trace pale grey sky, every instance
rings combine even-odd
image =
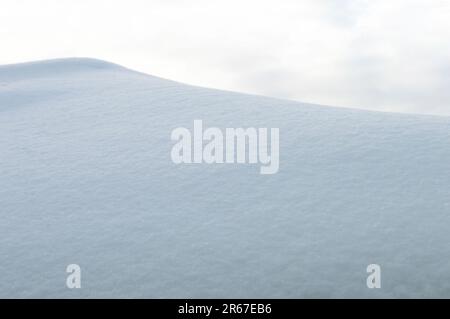
[[[39,0],[0,0],[0,64],[4,64],[52,58],[80,56],[104,59],[147,73],[191,84],[323,104],[380,110],[450,115],[450,1],[444,0],[182,0]]]

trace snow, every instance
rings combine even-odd
[[[328,107],[195,87],[135,72],[110,63],[91,59],[60,59],[0,67],[0,298],[55,297],[231,298],[352,297],[362,298],[425,297],[450,298],[450,118],[430,116],[372,112]],[[249,165],[175,165],[170,158],[172,129],[191,126],[199,118],[209,127],[275,127],[280,129],[280,169],[276,175],[260,175],[257,167]],[[68,264],[79,264],[82,270],[82,289],[71,289],[65,287]],[[382,270],[382,289],[367,289],[366,266],[379,263]]]

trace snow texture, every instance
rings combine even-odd
[[[253,298],[308,297],[335,298],[450,297],[450,118],[446,117],[384,113],[335,108],[195,87],[135,72],[113,64],[91,59],[62,59],[0,67],[0,297],[83,298],[104,297],[183,298]],[[172,129],[183,126],[191,129],[194,119],[202,119],[205,126],[223,128],[280,127],[280,171],[275,175],[259,175],[259,165],[175,165],[170,158]],[[79,264],[82,270],[82,289],[66,288],[66,265]],[[368,289],[366,267],[374,262],[382,268],[382,289]]]

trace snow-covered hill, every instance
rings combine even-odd
[[[199,297],[272,297],[450,297],[450,118],[382,113],[326,107],[189,86],[135,72],[110,63],[88,59],[64,59],[0,67],[0,297],[163,297],[176,298]],[[257,167],[249,165],[175,165],[170,158],[172,129],[183,126],[191,128],[195,119],[202,119],[207,127],[280,127],[280,168],[277,175],[259,175]],[[69,290],[66,286],[66,265],[79,264],[82,270],[82,289]],[[373,263],[382,266],[382,289],[367,289],[366,266]]]

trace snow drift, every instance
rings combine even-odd
[[[324,297],[450,297],[450,118],[443,117],[393,114],[334,108],[195,87],[135,72],[110,63],[88,59],[63,59],[0,67],[0,297],[149,297],[154,298],[229,297],[233,298]],[[202,119],[205,125],[219,127],[276,127],[280,129],[280,169],[276,175],[260,175],[255,167],[244,165],[175,165],[170,159],[170,132],[177,127],[191,127],[194,119]],[[66,286],[66,265],[79,264],[82,270],[82,288],[70,290]],[[367,289],[366,266],[375,263],[382,268],[382,289]]]

